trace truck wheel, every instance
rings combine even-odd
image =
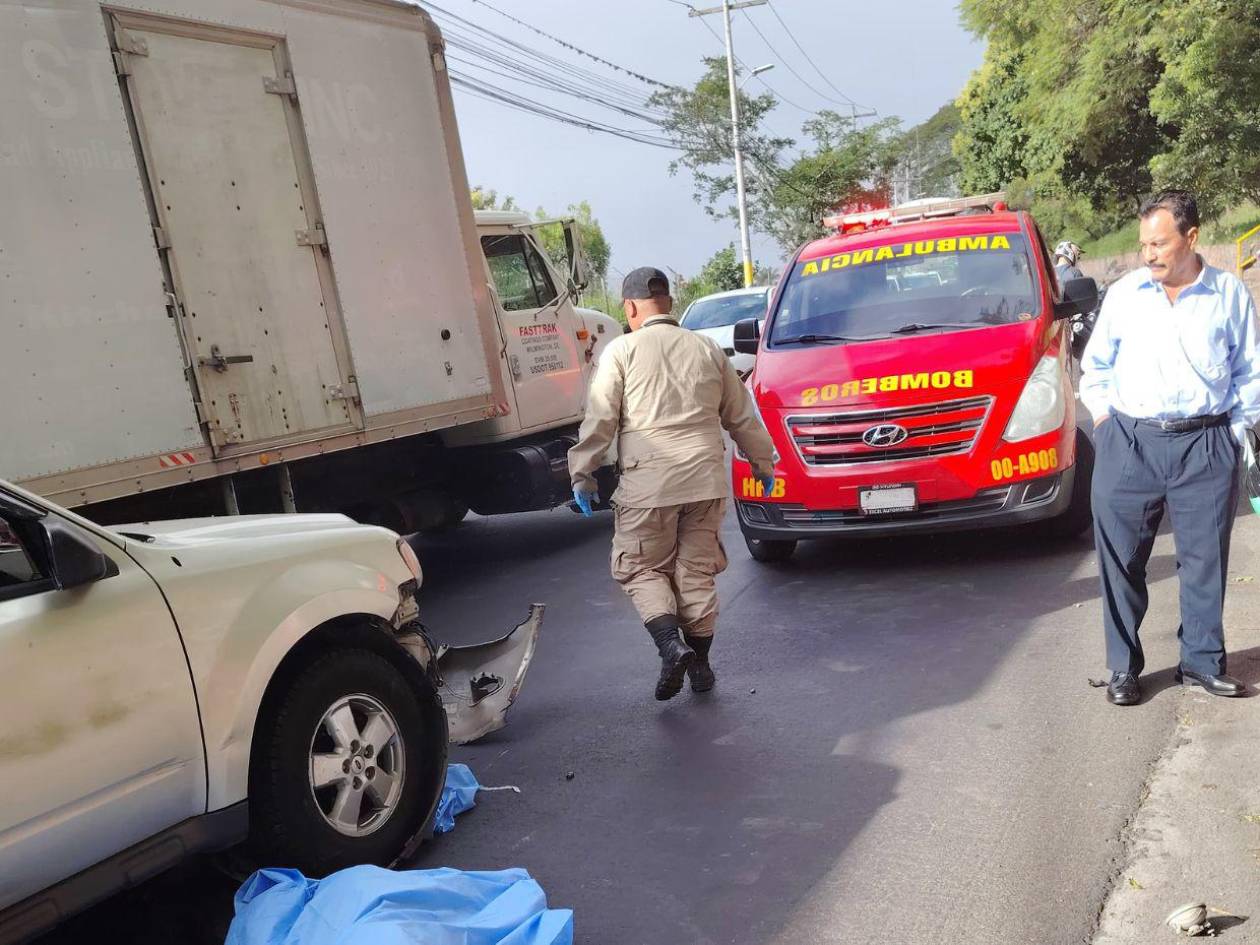
[[[793,554],[798,543],[794,540],[773,540],[755,539],[745,535],[744,539],[751,557],[758,562],[767,563],[775,563],[787,561]]]
[[[365,649],[341,648],[327,652],[297,674],[284,693],[268,704],[258,720],[251,757],[250,796],[251,846],[263,865],[295,868],[316,877],[356,864],[388,865],[423,827],[442,785],[431,769],[438,753],[427,741],[422,707],[439,705],[435,691],[432,699],[420,699],[405,676],[383,656]]]
[[[1092,526],[1091,486],[1094,463],[1094,445],[1085,433],[1078,429],[1076,433],[1076,462],[1072,493],[1069,506],[1062,514],[1046,523],[1047,531],[1052,537],[1071,538],[1078,536]]]

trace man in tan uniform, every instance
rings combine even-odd
[[[593,474],[616,441],[622,478],[614,496],[616,529],[612,549],[612,575],[627,591],[659,650],[663,665],[654,695],[659,700],[669,700],[681,690],[684,675],[689,675],[694,692],[710,691],[716,681],[708,657],[719,609],[715,578],[728,564],[719,536],[729,488],[722,428],[728,430],[770,492],[776,454],[771,440],[739,378],[715,341],[679,327],[673,316],[668,279],[656,268],[639,268],[628,274],[623,286],[623,306],[632,333],[614,339],[603,352],[590,392],[578,442],[567,454],[575,499],[586,515],[597,492]]]

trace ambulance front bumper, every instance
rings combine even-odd
[[[967,499],[923,504],[915,511],[874,516],[866,515],[855,509],[816,510],[795,504],[737,501],[737,510],[741,530],[746,537],[761,540],[796,540],[831,537],[880,537],[929,532],[937,533],[1012,526],[1053,518],[1065,512],[1071,501],[1076,467],[1072,467],[1059,473],[984,490]]]

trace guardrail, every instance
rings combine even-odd
[[[1260,239],[1255,240],[1250,246],[1246,245],[1248,240],[1260,233],[1260,224],[1236,239],[1237,253],[1237,271],[1240,276],[1248,269],[1255,265],[1260,254]]]

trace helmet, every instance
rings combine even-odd
[[[1055,257],[1062,257],[1067,259],[1071,265],[1075,265],[1084,252],[1074,242],[1068,241],[1062,241],[1056,245],[1054,252]]]

